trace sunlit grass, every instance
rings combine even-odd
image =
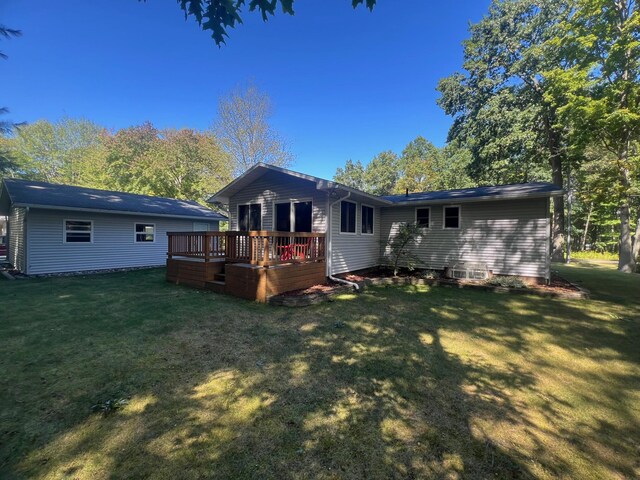
[[[640,278],[585,264],[557,267],[562,273],[592,291],[592,300],[560,300],[421,286],[375,288],[359,295],[345,294],[333,302],[304,309],[275,308],[166,284],[161,270],[84,277],[43,279],[0,283],[0,478],[450,478],[637,478],[640,419]],[[95,402],[126,397],[129,403],[109,416],[90,413]]]

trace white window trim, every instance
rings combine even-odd
[[[93,220],[79,219],[63,219],[63,243],[66,244],[80,245],[87,244],[93,244],[94,240],[94,224]],[[90,242],[67,242],[67,234],[68,232],[66,226],[67,221],[78,222],[89,222],[91,226],[90,235]]]
[[[314,231],[313,218],[313,214],[314,204],[312,198],[301,198],[299,199],[277,199],[272,202],[272,228],[275,232],[276,226],[276,205],[281,204],[289,204],[290,222],[290,232],[296,232],[295,219],[295,215],[294,204],[297,203],[311,202],[311,226],[312,232]]]
[[[134,233],[133,237],[134,243],[135,244],[152,244],[156,243],[156,224],[154,223],[138,221],[134,223],[133,227]],[[149,242],[147,241],[137,241],[137,234],[140,233],[144,233],[142,232],[138,232],[136,231],[136,227],[138,224],[143,225],[151,225],[153,228],[153,241]]]
[[[374,236],[376,231],[375,218],[376,211],[374,206],[368,204],[362,203],[360,205],[360,215],[361,219],[360,224],[360,231],[361,235]],[[372,209],[372,233],[367,233],[362,231],[362,207],[367,207]]]
[[[241,203],[237,205],[236,212],[237,225],[238,231],[240,231],[239,222],[240,218],[239,211],[240,207],[243,206],[260,205],[261,209],[260,220],[260,228],[257,230],[261,231],[263,227],[263,218],[265,214],[265,210],[263,202],[251,202],[249,203]]]
[[[192,231],[197,232],[207,231],[211,231],[211,223],[207,222],[193,222],[192,227]],[[195,229],[198,224],[207,226],[207,230],[197,230]]]
[[[347,200],[341,200],[339,206],[339,216],[338,233],[341,235],[358,235],[358,227],[357,229],[358,223],[358,203],[353,201]],[[341,209],[342,202],[355,204],[355,217],[354,221],[355,227],[354,232],[344,232],[341,230],[342,220],[342,207]]]
[[[428,230],[432,229],[432,210],[430,206],[426,207],[416,207],[415,210],[415,214],[414,216],[416,225],[421,229]],[[429,225],[427,226],[419,225],[418,223],[418,219],[417,214],[418,210],[426,210],[424,209],[429,210]]]
[[[442,229],[451,230],[457,230],[461,229],[462,223],[462,210],[460,205],[443,205],[442,210]],[[445,224],[445,213],[447,208],[458,208],[458,227],[446,227]]]

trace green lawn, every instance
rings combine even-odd
[[[164,283],[162,269],[83,277],[0,281],[0,478],[346,478],[631,478],[640,476],[640,277],[620,274],[607,267],[583,265],[560,268],[563,274],[592,290],[593,300],[555,300],[444,288],[414,287],[377,288],[360,295],[344,295],[337,301],[304,309],[287,309],[260,305]],[[108,417],[92,413],[90,407],[99,400],[130,398],[126,406]]]

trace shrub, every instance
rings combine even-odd
[[[609,260],[618,261],[618,254],[604,251],[600,252],[598,251],[591,250],[587,251],[571,251],[571,259],[586,260]]]
[[[487,285],[504,287],[511,288],[527,288],[527,285],[521,278],[512,276],[496,276],[489,279],[484,282]]]
[[[421,229],[416,223],[406,222],[399,225],[397,233],[389,241],[384,244],[389,251],[383,259],[384,263],[392,268],[394,276],[398,276],[397,275],[401,266],[406,268],[410,271],[414,271],[418,264],[422,263],[420,259],[412,252],[410,247],[421,233]]]

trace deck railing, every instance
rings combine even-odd
[[[183,257],[199,258],[209,261],[215,259],[224,259],[228,262],[245,263],[263,266],[275,265],[289,263],[300,263],[324,261],[326,246],[324,233],[291,232],[255,231],[242,232],[229,231],[227,232],[168,232],[168,258]]]

